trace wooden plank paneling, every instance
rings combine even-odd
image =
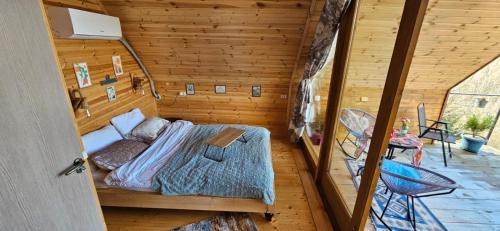
[[[157,107],[154,98],[149,91],[149,87],[144,74],[134,59],[119,41],[95,40],[78,40],[56,39],[54,41],[58,56],[60,65],[67,88],[78,89],[76,77],[73,68],[74,63],[86,62],[88,66],[92,82],[92,86],[81,89],[82,94],[87,98],[91,114],[91,117],[87,118],[83,110],[79,110],[75,115],[80,133],[84,134],[108,124],[112,117],[130,110],[137,107],[141,109],[146,116],[152,116],[157,115]],[[105,74],[114,75],[111,56],[120,54],[124,71],[124,75],[119,77],[118,82],[113,84],[117,93],[117,100],[109,103],[106,92],[106,87],[111,85],[100,86],[99,82],[105,79]],[[44,0],[45,7],[51,5],[69,7],[102,13],[105,11],[98,0],[90,1],[62,0],[57,1],[51,0]],[[144,88],[147,95],[143,96],[138,92],[133,92],[130,75],[144,78]]]
[[[447,90],[489,61],[500,53],[500,19],[499,4],[496,0],[476,1],[444,0],[433,0],[429,3],[405,89],[398,113],[398,117],[407,116],[413,121],[412,126],[413,133],[417,130],[416,105],[421,102],[426,102],[426,110],[429,118],[438,119]],[[377,113],[392,51],[402,11],[402,2],[394,0],[365,0],[360,2],[360,14],[357,22],[346,86],[343,107],[356,107],[364,109],[373,114]],[[296,90],[298,82],[302,76],[302,70],[297,70],[292,77],[292,91]],[[308,48],[304,47],[305,53],[297,68],[302,68]],[[322,89],[321,96],[325,101],[328,93]],[[360,102],[363,96],[369,97],[369,102]],[[325,74],[332,71],[325,69]],[[319,18],[319,14],[313,17]]]
[[[420,37],[417,45],[400,106],[398,116],[408,116],[413,120],[412,127],[415,132],[417,124],[416,105],[420,102],[426,102],[426,110],[429,118],[438,119],[447,90],[492,59],[500,53],[500,6],[497,0],[473,1],[447,0],[431,0],[427,9]],[[391,0],[376,1],[372,0],[361,1],[360,10],[360,15],[357,26],[348,80],[348,86],[354,90],[346,100],[346,104],[353,106],[358,106],[376,114],[380,100],[381,90],[368,91],[364,89],[382,88],[384,83],[392,50],[394,46],[395,37],[402,11],[401,1]],[[369,96],[369,102],[360,102],[360,96]]]
[[[109,14],[120,17],[125,36],[138,52],[153,77],[162,99],[159,103],[159,114],[169,117],[178,117],[200,123],[232,123],[258,125],[268,128],[275,135],[285,135],[287,123],[285,118],[288,100],[289,83],[310,6],[312,0],[295,0],[277,1],[211,0],[203,1],[185,0],[166,2],[151,0],[136,1],[116,0],[101,0]],[[185,91],[185,83],[195,83],[196,95],[177,96],[179,92]],[[259,83],[262,87],[262,97],[251,97],[251,86]],[[215,94],[213,85],[217,84],[226,84],[226,95]]]
[[[284,134],[287,122],[281,117],[287,110],[287,98],[293,100],[298,82],[302,76],[304,64],[324,2],[319,0],[313,4],[306,0],[282,1],[226,1],[218,0],[202,1],[184,0],[175,2],[108,0],[99,1],[45,0],[46,4],[72,7],[98,12],[105,12],[120,17],[124,33],[143,59],[153,75],[163,100],[158,103],[160,114],[171,117],[179,117],[202,123],[241,123],[265,126],[275,133]],[[466,2],[455,0],[432,0],[428,9],[399,112],[399,116],[408,116],[416,122],[415,104],[426,102],[429,118],[438,118],[446,90],[488,61],[500,52],[500,29],[498,23],[498,3],[494,0]],[[360,3],[360,15],[357,25],[346,91],[353,90],[344,102],[344,106],[365,108],[375,114],[380,100],[380,90],[383,85],[401,14],[402,6],[397,0],[365,0]],[[79,49],[89,44],[79,44],[72,41],[56,41],[58,52],[68,63],[81,61],[80,55],[97,61],[89,69],[99,76],[109,71],[109,54],[119,52],[121,44],[91,44],[97,49]],[[196,96],[177,97],[178,92],[183,91],[187,82],[195,83]],[[227,95],[215,95],[213,88],[214,83],[224,83],[228,85]],[[252,84],[262,84],[262,98],[251,98]],[[72,69],[67,67],[64,71],[67,81],[74,83]],[[359,102],[361,96],[369,96],[369,102]],[[326,101],[327,91],[322,91],[322,101]],[[307,19],[309,23],[300,49]],[[79,124],[90,124],[80,117]],[[101,95],[96,88],[91,94]],[[136,65],[130,57],[130,65]],[[326,76],[332,70],[325,70]],[[297,59],[298,50],[302,51]]]

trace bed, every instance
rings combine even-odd
[[[179,120],[169,124],[142,154],[121,166],[111,171],[106,171],[91,165],[91,170],[101,206],[154,208],[217,211],[246,212],[264,213],[266,219],[271,220],[274,213],[274,174],[272,166],[269,131],[265,128],[239,125],[195,125],[188,121]],[[234,127],[244,129],[247,143],[236,142],[227,148],[223,162],[217,162],[203,155],[207,145],[204,141],[227,127]],[[221,150],[211,148],[206,155],[219,155]]]

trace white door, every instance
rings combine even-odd
[[[81,157],[80,143],[69,106],[65,88],[63,84],[50,40],[41,4],[38,0],[0,0],[0,7],[0,213],[0,230],[82,230],[89,231],[106,229],[98,201],[87,171],[80,174],[74,173],[67,176],[59,174],[70,166],[76,158]]]

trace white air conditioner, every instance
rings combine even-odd
[[[120,39],[122,37],[122,33],[119,18],[101,14],[79,10],[70,8],[56,7],[49,6],[48,9],[48,14],[52,28],[57,38],[78,39],[93,39],[116,40]]]

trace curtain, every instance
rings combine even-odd
[[[333,46],[340,22],[344,7],[348,5],[347,0],[326,0],[319,23],[316,29],[313,41],[310,48],[306,62],[302,79],[299,85],[296,96],[293,110],[290,122],[289,128],[292,133],[292,139],[296,141],[301,137],[305,126],[308,120],[308,112],[312,102],[312,80],[317,73],[322,69],[327,62],[329,56],[333,56],[330,51],[334,52]]]

